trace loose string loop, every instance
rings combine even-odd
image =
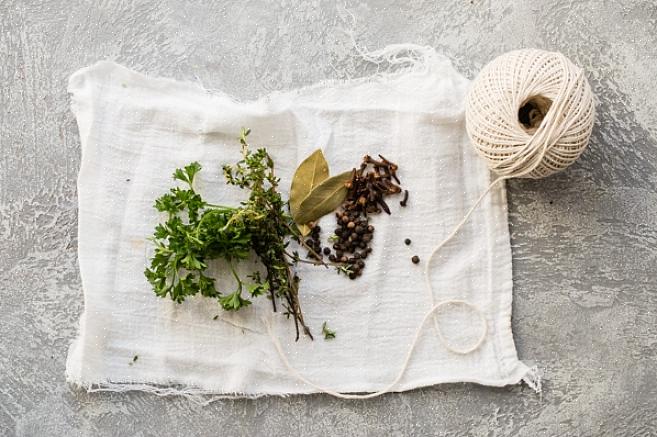
[[[299,373],[297,369],[291,365],[281,345],[273,331],[269,320],[263,318],[263,322],[275,348],[281,360],[287,369],[295,378],[318,391],[342,399],[370,399],[391,392],[403,377],[410,363],[414,351],[418,343],[427,320],[440,309],[448,305],[462,305],[472,309],[479,314],[484,327],[483,331],[475,345],[465,351],[456,350],[456,353],[468,353],[477,349],[484,341],[487,334],[487,330],[483,316],[479,313],[477,308],[468,302],[463,300],[446,300],[435,305],[425,314],[417,329],[401,367],[397,375],[393,381],[384,388],[375,392],[364,394],[356,394],[342,393],[329,388],[323,387],[314,383]],[[447,344],[446,339],[440,334],[442,341]]]

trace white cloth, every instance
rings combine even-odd
[[[301,375],[318,385],[341,392],[370,392],[383,388],[397,376],[419,323],[430,306],[420,266],[410,263],[414,254],[426,261],[433,247],[449,232],[492,179],[468,142],[464,127],[464,98],[469,82],[455,71],[447,59],[424,47],[420,59],[403,71],[342,83],[328,83],[242,103],[190,83],[149,77],[111,62],[101,62],[73,73],[69,85],[82,143],[82,160],[78,182],[79,208],[79,262],[85,301],[79,335],[70,348],[66,369],[68,381],[91,389],[126,390],[136,389],[165,393],[249,396],[312,392],[316,390],[297,380],[283,364],[262,321],[268,319],[291,364]],[[212,202],[235,205],[248,194],[225,184],[219,166],[240,160],[237,137],[242,126],[251,128],[249,139],[254,147],[266,146],[274,158],[285,198],[295,166],[316,148],[322,148],[333,174],[356,167],[364,154],[381,154],[398,163],[402,185],[410,191],[408,207],[400,208],[398,199],[390,198],[392,214],[375,216],[373,250],[362,277],[353,281],[324,268],[305,265],[299,268],[301,283],[300,300],[306,322],[315,335],[315,342],[305,337],[294,343],[294,322],[272,312],[271,302],[263,296],[239,313],[225,313],[212,298],[194,297],[181,304],[156,297],[142,274],[153,249],[147,240],[159,218],[152,201],[173,185],[172,170],[197,159],[204,167],[198,178],[198,190]],[[482,346],[470,354],[460,355],[447,351],[428,322],[396,391],[447,382],[472,382],[494,386],[517,383],[532,371],[517,359],[511,329],[512,275],[505,192],[499,185],[483,202],[460,233],[435,257],[431,273],[435,302],[460,298],[480,309],[488,328]],[[457,347],[475,342],[484,327],[467,307],[447,309],[436,317],[448,342]],[[332,214],[321,219],[324,239],[332,232],[335,218]],[[320,333],[323,321],[338,333],[335,340],[325,341]],[[231,278],[217,267],[218,286],[231,291]]]

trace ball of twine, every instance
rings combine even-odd
[[[522,49],[503,54],[486,65],[474,81],[466,99],[466,128],[471,141],[479,154],[486,160],[490,169],[506,179],[514,177],[541,178],[562,170],[571,165],[587,147],[593,126],[595,111],[593,94],[582,70],[560,53],[534,49]]]

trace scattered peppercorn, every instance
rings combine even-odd
[[[411,260],[414,264],[418,264],[420,262],[420,258],[416,255],[412,257]]]
[[[408,238],[407,237],[404,241],[404,242],[406,245],[410,245],[411,244],[411,240]]]

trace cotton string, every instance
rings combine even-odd
[[[484,342],[488,332],[487,323],[482,311],[465,300],[444,300],[436,304],[430,277],[432,259],[462,228],[482,201],[498,183],[511,178],[543,178],[568,167],[578,158],[587,146],[593,127],[595,112],[593,94],[582,70],[560,53],[531,49],[524,49],[506,53],[485,66],[473,83],[466,100],[466,131],[476,150],[485,160],[490,170],[500,175],[483,192],[452,231],[433,249],[424,266],[425,283],[431,306],[419,325],[397,376],[388,386],[376,392],[365,394],[346,394],[322,387],[308,380],[291,365],[271,328],[269,321],[265,320],[266,328],[283,363],[291,374],[302,382],[319,391],[343,399],[369,399],[390,392],[404,376],[427,319],[433,317],[437,338],[447,350],[456,354],[468,354],[477,350]],[[473,346],[462,349],[453,348],[443,336],[435,316],[437,310],[448,305],[464,305],[475,311],[483,324],[482,334]],[[396,57],[387,51],[377,55],[390,61]],[[520,120],[520,112],[525,108],[527,113],[526,120]],[[418,58],[409,56],[406,60],[417,62]],[[409,46],[401,45],[398,49],[409,50]],[[424,49],[411,46],[421,53]],[[374,61],[371,53],[366,59]]]
[[[290,363],[280,343],[272,330],[269,320],[263,318],[263,321],[281,360],[291,374],[300,381],[319,391],[341,399],[368,399],[380,396],[391,391],[396,384],[401,380],[410,362],[413,352],[419,341],[424,326],[429,318],[442,307],[455,304],[466,306],[478,311],[474,306],[466,301],[460,300],[445,300],[435,305],[426,313],[417,329],[408,351],[396,378],[387,386],[379,391],[366,394],[350,394],[342,393],[326,388],[320,386],[307,379],[296,370]],[[479,340],[475,350],[485,340],[486,331]],[[484,316],[479,313],[482,320]],[[444,337],[441,341],[445,342]]]

